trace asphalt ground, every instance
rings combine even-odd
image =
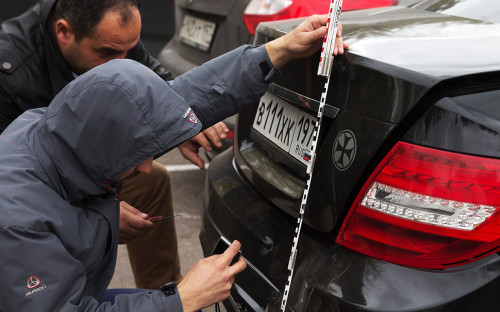
[[[201,221],[203,188],[206,170],[201,170],[193,165],[182,157],[176,149],[160,157],[157,161],[164,165],[169,169],[172,187],[172,193],[174,208],[174,213],[182,216],[176,217],[176,226],[179,249],[179,254],[181,265],[181,272],[184,276],[197,260],[203,258],[203,255],[198,235],[200,231]],[[119,245],[118,252],[118,256],[115,273],[108,288],[135,288],[134,278],[131,270],[126,247],[125,245]],[[213,306],[202,310],[206,312],[214,311]],[[221,310],[225,311],[221,303]]]

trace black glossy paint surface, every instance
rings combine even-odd
[[[296,311],[496,311],[500,308],[500,255],[494,254],[469,264],[439,271],[413,269],[371,258],[335,244],[336,235],[357,194],[374,169],[389,150],[399,140],[455,152],[500,158],[500,25],[409,8],[392,8],[343,13],[344,37],[352,46],[344,56],[336,58],[326,103],[340,110],[336,116],[324,120],[305,219],[299,244],[293,283],[287,304]],[[296,224],[298,201],[284,198],[278,189],[270,187],[265,177],[255,173],[242,157],[239,149],[242,145],[254,144],[269,156],[272,151],[263,143],[250,142],[249,134],[255,110],[250,108],[240,115],[234,154],[229,151],[214,159],[208,172],[204,219],[201,240],[207,251],[212,248],[219,235],[242,241],[243,254],[250,265],[247,272],[236,278],[239,291],[233,292],[235,301],[252,311],[248,298],[265,311],[279,311],[282,293],[286,282],[288,261]],[[308,59],[294,61],[284,68],[274,82],[278,86],[296,93],[298,97],[319,100],[324,80],[315,75],[318,54]],[[356,153],[347,169],[341,171],[335,163],[338,136],[346,131],[352,134],[356,145]],[[257,37],[257,42],[262,43],[291,29],[296,21],[270,23]],[[461,1],[443,0],[432,2],[443,4],[437,12]],[[287,166],[275,160],[277,166]]]

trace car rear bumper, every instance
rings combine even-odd
[[[392,264],[365,256],[335,244],[333,235],[318,234],[305,227],[300,237],[293,284],[289,292],[288,308],[292,307],[296,311],[400,311],[495,311],[500,304],[497,294],[500,289],[500,256],[496,254],[468,265],[444,271],[429,271],[417,270]],[[234,154],[228,150],[212,160],[207,173],[204,198],[204,209],[200,239],[205,256],[210,256],[219,236],[241,241],[243,256],[248,264],[248,268],[237,276],[230,299],[224,303],[228,311],[279,311],[283,292],[288,275],[288,263],[296,221],[262,197],[239,175],[234,163]]]

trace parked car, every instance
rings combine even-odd
[[[288,298],[287,311],[498,311],[500,304],[500,135],[500,13],[496,0],[422,0],[415,5],[342,12],[343,35],[350,48],[344,55],[335,58],[322,123],[316,159],[296,257],[294,274]],[[204,254],[210,255],[220,237],[241,242],[248,269],[237,275],[230,297],[223,303],[228,311],[279,311],[289,272],[288,264],[306,179],[306,162],[303,157],[310,149],[312,129],[326,78],[317,76],[319,53],[309,58],[294,61],[282,69],[259,102],[238,115],[234,150],[227,150],[212,160],[206,178],[200,239]],[[255,44],[262,44],[293,29],[300,19],[259,24]]]
[[[330,4],[329,0],[217,0],[200,1],[192,0],[180,0],[175,3],[176,15],[176,28],[174,36],[159,54],[158,59],[163,66],[175,76],[179,75],[209,60],[244,44],[251,43],[256,27],[260,22],[310,16],[314,14],[327,14]],[[397,4],[398,0],[343,0],[343,7],[344,11],[393,5]]]
[[[331,0],[206,0],[202,1],[192,0],[180,0],[175,3],[176,12],[175,17],[176,23],[175,34],[158,55],[158,59],[164,68],[175,76],[180,75],[194,68],[211,59],[240,46],[252,42],[255,29],[260,22],[309,16],[313,14],[327,14]],[[343,11],[366,8],[383,7],[397,4],[399,0],[343,0]],[[223,146],[219,148],[213,146],[213,152],[205,154],[209,160],[217,155],[222,151],[232,146],[233,140],[234,117],[230,117],[224,121],[231,130],[227,139],[222,140]]]

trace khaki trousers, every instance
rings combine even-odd
[[[127,244],[128,253],[137,288],[150,289],[157,289],[168,281],[181,281],[180,264],[174,218],[170,218],[154,224],[154,226],[143,235],[136,238]],[[120,195],[121,199],[134,207],[150,216],[174,216],[171,192],[170,177],[165,167],[154,161],[151,174],[142,173],[124,182]]]

